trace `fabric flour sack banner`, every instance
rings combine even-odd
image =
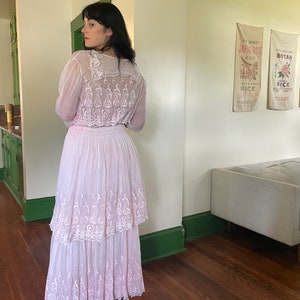
[[[293,101],[295,86],[296,57],[297,52],[298,34],[283,33],[271,30],[270,43],[269,85],[268,94],[268,108],[274,110],[287,110],[293,108]]]
[[[238,23],[237,22],[236,35],[235,66],[234,81],[233,110],[235,112],[249,112],[255,110],[257,107],[257,102],[261,89],[261,67],[263,47],[263,27],[255,27]]]

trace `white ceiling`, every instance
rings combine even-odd
[[[9,15],[10,0],[0,0],[0,19],[9,19],[10,16]]]

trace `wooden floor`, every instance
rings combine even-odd
[[[244,229],[237,227],[230,233],[224,233],[188,242],[186,252],[159,260],[147,263],[143,265],[144,276],[146,291],[143,296],[133,300],[183,300],[206,299],[251,299],[255,300],[268,299],[300,299],[300,264],[296,262],[297,248],[284,245]],[[25,223],[21,218],[21,210],[2,183],[0,183],[0,299],[7,300],[42,300],[48,264],[50,233],[48,224],[49,220]]]

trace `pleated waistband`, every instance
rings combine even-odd
[[[68,132],[68,134],[73,135],[78,135],[82,134],[85,135],[106,136],[110,136],[118,133],[122,133],[126,132],[125,127],[124,125],[120,124],[119,125],[113,126],[94,127],[74,126],[69,127]]]

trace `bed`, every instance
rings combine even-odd
[[[211,213],[216,216],[266,236],[290,246],[298,245],[298,262],[300,262],[300,165],[300,157],[294,158],[260,163],[237,166],[226,168],[218,168],[212,169],[211,192]]]

